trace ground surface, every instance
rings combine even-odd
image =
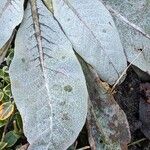
[[[143,101],[143,95],[146,93],[142,93],[145,91],[141,91],[140,88],[141,84],[145,83],[139,79],[136,73],[131,69],[128,72],[128,74],[124,82],[116,88],[117,93],[115,94],[115,98],[118,103],[122,109],[123,109],[127,116],[128,121],[130,126],[131,136],[132,134],[132,141],[130,142],[134,144],[130,146],[129,145],[129,150],[150,150],[150,142],[143,134],[140,129],[140,127],[142,123],[140,120],[139,115],[139,104],[142,99]],[[137,144],[135,144],[132,142],[136,142],[137,140]],[[140,142],[141,139],[144,142]],[[148,103],[147,105],[149,105]]]
[[[139,116],[139,104],[142,99],[143,101],[143,95],[145,95],[144,91],[141,91],[141,88],[140,88],[142,84],[144,84],[146,83],[141,80],[140,80],[136,73],[134,72],[132,68],[130,68],[127,73],[127,76],[125,80],[121,85],[117,86],[115,90],[116,92],[116,94],[114,96],[117,102],[124,111],[126,113],[130,128],[132,138],[128,148],[130,149],[128,150],[150,150],[150,140],[148,140],[141,131],[141,127],[142,123]],[[86,128],[84,128],[79,137],[77,141],[78,142],[77,147],[78,148],[84,147],[88,145],[87,137]],[[145,104],[148,105],[150,104]],[[148,119],[150,118],[145,118]],[[150,109],[149,110],[150,112]]]

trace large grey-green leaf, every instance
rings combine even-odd
[[[24,12],[23,8],[24,0],[1,0],[0,3],[0,50],[9,39],[12,34],[13,31],[16,26],[22,21],[23,15],[23,10]]]
[[[150,75],[150,0],[132,0],[128,1],[122,0],[103,0],[114,17],[115,22],[120,34],[123,46],[125,50],[128,61],[131,62],[145,72],[149,73]],[[136,61],[132,61],[135,59],[136,57]],[[141,53],[140,55],[138,54]]]
[[[54,15],[61,25],[65,33],[72,43],[75,50],[84,60],[95,68],[100,76],[102,80],[104,80],[111,84],[113,84],[118,78],[126,67],[127,66],[126,62],[126,58],[124,53],[118,33],[112,18],[109,12],[99,0],[53,0],[53,5]]]
[[[84,76],[80,65],[75,55],[71,45],[60,28],[57,22],[53,17],[52,13],[44,6],[41,0],[31,0],[27,7],[23,21],[17,35],[15,43],[15,52],[13,60],[10,67],[10,77],[12,85],[12,92],[17,106],[22,116],[24,128],[24,132],[30,144],[29,150],[65,150],[75,141],[86,120],[88,95]]]

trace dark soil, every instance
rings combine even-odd
[[[140,121],[139,108],[140,101],[143,100],[144,95],[145,95],[144,91],[141,91],[141,85],[145,84],[144,81],[140,80],[138,76],[133,70],[134,69],[130,68],[127,73],[127,76],[125,80],[121,85],[117,86],[115,90],[116,92],[114,96],[117,102],[124,111],[125,112],[129,123],[131,135],[131,142],[128,147],[129,149],[130,150],[150,150],[150,140],[147,140],[149,139],[145,137],[141,130],[142,122]],[[89,145],[88,141],[88,137],[87,132],[85,127],[84,127],[77,140],[76,143],[77,148],[79,148],[84,147]]]
[[[140,85],[144,82],[140,80],[135,72],[131,69],[129,69],[128,73],[127,71],[127,76],[125,80],[122,84],[117,87],[116,86],[116,91],[115,98],[117,102],[124,111],[126,113],[130,128],[132,138],[131,141],[132,144],[129,146],[129,150],[150,150],[150,142],[144,135],[141,131],[140,129],[142,122],[140,122],[139,115],[139,105],[140,101],[143,97],[144,93],[140,89]],[[134,142],[141,140],[141,139],[145,140],[143,142],[139,142],[136,144],[133,143]]]

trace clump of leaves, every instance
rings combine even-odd
[[[21,138],[23,138],[22,122],[21,117],[15,106],[11,93],[10,85],[10,81],[8,72],[8,68],[12,59],[13,55],[13,49],[9,49],[7,57],[5,57],[5,60],[2,65],[1,63],[0,74],[0,150],[10,149],[13,147],[15,147],[15,143]]]
[[[150,43],[149,28],[142,24],[138,24],[140,19],[138,18],[146,18],[149,13],[149,2],[141,3],[141,0],[130,5],[126,0],[122,5],[130,7],[132,11],[125,9],[123,14],[121,13],[119,0],[115,0],[112,5],[109,1],[105,0],[103,2],[99,0],[80,0],[76,1],[62,0],[27,0],[27,7],[24,12],[24,0],[14,0],[9,2],[4,0],[0,6],[0,29],[3,29],[0,39],[0,49],[4,47],[16,27],[20,24],[15,40],[14,57],[9,69],[9,73],[11,82],[11,87],[14,99],[18,109],[22,117],[24,125],[24,132],[30,144],[29,150],[43,150],[47,149],[56,150],[63,150],[68,148],[76,139],[85,123],[88,118],[88,125],[89,143],[92,150],[98,149],[121,150],[126,147],[130,140],[130,135],[128,123],[125,115],[113,98],[113,89],[119,82],[123,80],[127,70],[132,63],[146,73],[150,75],[149,60],[149,45],[146,43]],[[9,119],[10,121],[15,107],[11,99],[9,82],[3,89],[9,100],[1,105],[2,120]],[[78,61],[77,54],[83,60],[83,64]],[[91,103],[90,111],[88,109],[88,98]],[[142,16],[144,11],[147,16]],[[138,22],[134,22],[136,17]],[[140,10],[141,14],[136,12]],[[148,24],[150,22],[142,21]],[[113,84],[113,88],[109,87]],[[4,114],[3,110],[7,110]],[[14,124],[14,131],[16,126]],[[126,65],[130,62],[129,66]]]

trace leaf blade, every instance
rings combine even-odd
[[[150,52],[149,54],[150,46],[150,27],[149,29],[150,23],[150,2],[148,1],[141,1],[139,0],[135,2],[133,0],[131,3],[123,1],[117,1],[103,0],[103,1],[106,5],[114,18],[115,23],[118,28],[123,46],[124,47],[127,58],[127,60],[135,66],[136,66],[146,73],[150,74]],[[137,59],[134,61],[132,60]]]
[[[17,141],[17,140],[21,137],[14,132],[15,131],[9,131],[11,132],[7,132],[4,138],[4,142],[8,144],[5,146],[9,147],[12,147]]]
[[[102,149],[113,150],[122,150],[124,145],[124,148],[126,148],[128,143],[130,142],[131,137],[130,133],[129,126],[125,113],[123,111],[116,102],[113,96],[110,91],[111,91],[111,89],[107,83],[100,80],[97,73],[96,72],[89,64],[88,66],[80,56],[79,58],[80,62],[84,71],[87,83],[87,87],[89,92],[89,101],[88,106],[89,106],[86,125],[87,126],[89,142],[92,150]]]
[[[0,11],[0,28],[1,32],[0,37],[0,49],[2,48],[9,39],[11,36],[15,27],[22,21],[23,15],[23,8],[24,0],[13,0],[15,1],[9,0],[3,0],[2,2],[1,0]]]
[[[40,0],[37,1],[33,0],[28,6],[26,10],[23,22],[17,34],[15,45],[16,44],[14,58],[9,69],[12,91],[17,107],[19,110],[23,120],[23,124],[24,132],[30,144],[29,149],[32,150],[44,150],[48,148],[53,150],[58,149],[63,150],[68,148],[74,141],[77,137],[85,122],[87,110],[87,102],[88,96],[84,76],[80,65],[74,53],[71,45],[61,30],[58,24],[53,17],[53,13],[49,12]]]
[[[76,1],[60,0],[62,1],[57,0],[53,0],[53,4],[54,14],[56,18],[60,23],[69,40],[70,40],[76,52],[88,63],[94,67],[100,76],[101,79],[111,84],[115,83],[118,78],[125,69],[127,65],[125,56],[117,30],[115,26],[112,18],[108,11],[104,6],[99,0],[89,1],[91,0],[82,1]]]
[[[5,120],[12,115],[12,114],[14,110],[14,104],[10,102],[6,102],[1,105],[0,106],[0,120]]]

